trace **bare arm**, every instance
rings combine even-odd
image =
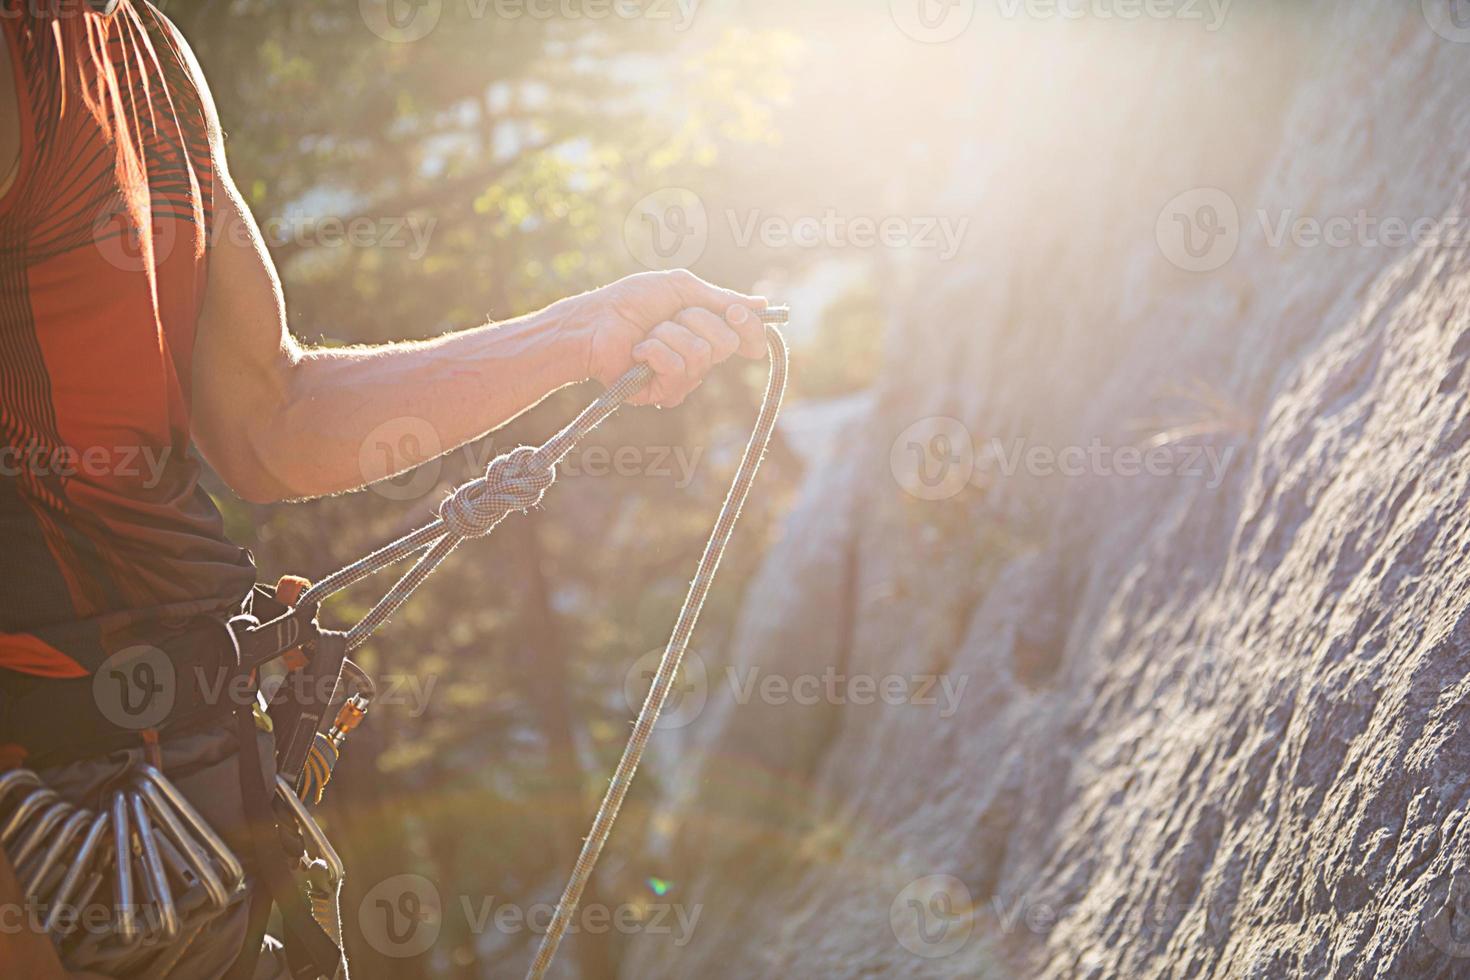
[[[362,449],[370,437],[429,430],[433,437],[420,443],[428,455],[449,450],[498,427],[564,385],[590,378],[611,382],[636,361],[647,362],[657,374],[642,402],[677,405],[714,365],[738,351],[758,358],[764,351],[762,328],[751,311],[764,301],[715,288],[687,273],[647,273],[554,304],[541,312],[424,341],[334,350],[305,350],[290,336],[273,267],[242,204],[235,199],[216,220],[240,222],[249,235],[218,234],[211,256],[207,295],[194,362],[194,438],[205,456],[237,494],[256,502],[317,496],[352,489],[425,460],[397,454],[389,460]]]
[[[362,449],[370,436],[428,428],[427,455],[447,451],[500,426],[563,385],[591,378],[610,383],[637,360],[649,364],[656,377],[639,401],[675,406],[700,382],[713,365],[737,352],[753,358],[764,354],[763,330],[752,310],[764,308],[764,300],[717,288],[685,272],[639,274],[508,322],[477,327],[430,340],[351,349],[306,350],[293,339],[287,327],[279,282],[256,225],[224,167],[224,153],[216,124],[216,222],[205,301],[193,365],[195,392],[193,434],[199,449],[233,490],[253,502],[312,497],[353,489],[425,460],[397,455],[390,461]]]

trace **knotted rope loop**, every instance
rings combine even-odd
[[[439,515],[448,533],[460,538],[480,537],[487,534],[511,511],[525,512],[538,505],[546,491],[555,480],[555,465],[543,464],[536,447],[522,446],[492,460],[487,467],[485,476],[466,483],[455,490],[441,505]]]
[[[348,650],[355,649],[384,624],[439,564],[465,539],[487,535],[510,511],[525,511],[537,505],[555,478],[555,466],[588,434],[649,383],[653,372],[644,364],[634,366],[552,438],[540,447],[520,447],[491,461],[485,475],[457,489],[442,504],[434,520],[317,581],[297,601],[298,608],[310,608],[338,592],[396,563],[413,557],[413,564],[358,623],[346,631]],[[771,375],[756,428],[743,456],[731,493],[724,505],[677,627],[686,643],[713,574],[771,434],[785,386],[786,347],[775,324],[786,323],[786,308],[771,308],[759,314],[767,326],[767,340],[771,361]],[[543,938],[543,970],[567,923],[559,908],[552,932]],[[565,904],[574,907],[578,887]],[[679,655],[671,659],[676,668]]]

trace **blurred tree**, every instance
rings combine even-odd
[[[174,0],[165,6],[198,52],[219,107],[233,173],[262,226],[285,281],[292,329],[307,342],[335,345],[425,336],[526,311],[637,270],[621,240],[624,215],[649,190],[693,181],[731,144],[765,139],[780,78],[744,33],[684,44],[666,20],[513,16],[509,5],[473,0],[429,0],[418,5],[270,0]],[[537,936],[475,933],[472,915],[487,901],[529,907],[554,900],[627,729],[622,675],[638,654],[661,644],[729,475],[720,447],[738,445],[755,407],[747,378],[726,374],[682,411],[617,418],[594,441],[607,452],[634,449],[637,463],[607,477],[591,457],[553,492],[546,513],[508,522],[494,539],[465,547],[367,649],[361,660],[383,680],[384,699],[349,748],[322,811],[351,867],[343,916],[358,971],[365,976],[512,976],[523,970]],[[494,449],[544,438],[594,393],[584,387],[558,396],[488,440],[422,471],[360,495],[261,509],[216,492],[234,538],[255,550],[265,580],[288,570],[317,576],[426,519],[444,490],[482,468]],[[421,956],[399,959],[363,938],[358,909],[375,883],[406,871],[434,880],[446,909],[440,941]],[[748,519],[701,640],[716,641],[775,507],[779,465]],[[622,857],[586,899],[613,906],[635,899],[648,873],[636,852],[638,805],[615,841]],[[566,954],[588,978],[614,975],[618,950],[616,934],[573,938]],[[389,40],[380,35],[415,12],[438,17],[433,29],[419,40]],[[379,581],[334,604],[326,618],[347,622],[387,585]],[[699,462],[686,489],[672,460],[676,446]]]

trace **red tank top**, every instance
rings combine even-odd
[[[201,87],[175,28],[145,0],[124,0],[107,15],[65,2],[54,17],[34,12],[45,0],[4,0],[0,8],[17,90],[22,145],[15,180],[0,202],[0,687],[8,672],[47,677],[78,677],[92,672],[107,655],[238,604],[255,579],[250,556],[225,538],[220,515],[199,482],[200,464],[189,455],[190,368],[207,269],[214,167]],[[100,64],[112,68],[116,97],[96,98]]]

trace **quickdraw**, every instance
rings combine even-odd
[[[39,916],[42,928],[68,955],[83,951],[91,962],[125,956],[192,935],[225,909],[244,884],[244,871],[236,856],[165,776],[152,766],[141,765],[93,811],[65,802],[30,769],[13,769],[0,776],[0,811],[7,814],[0,831],[0,841],[13,865],[27,900]],[[109,911],[108,923],[78,922],[95,907]]]

